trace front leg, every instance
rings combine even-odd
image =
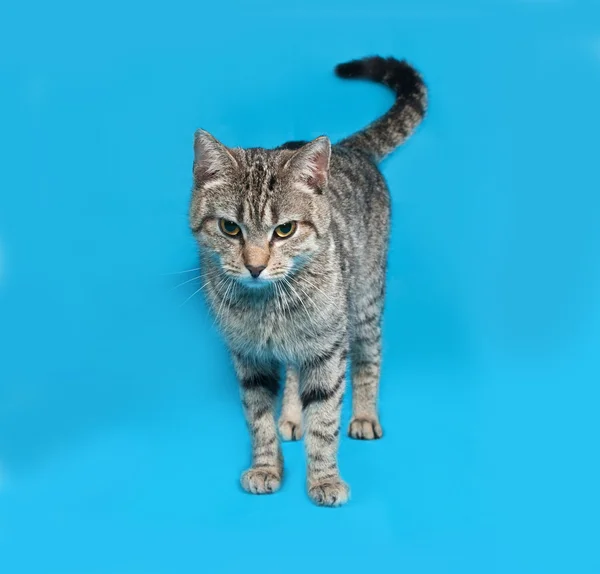
[[[286,379],[282,404],[282,410],[278,425],[281,436],[284,440],[299,440],[302,436],[302,406],[299,393],[299,383],[297,371],[292,367],[288,365],[286,373]]]
[[[318,356],[302,365],[300,369],[301,398],[306,428],[305,438],[307,457],[308,489],[309,495],[316,504],[327,506],[338,506],[345,503],[349,496],[349,488],[340,476],[337,460],[340,428],[340,417],[345,383],[346,361],[347,354],[345,340],[341,340],[331,345]]]
[[[252,466],[240,476],[242,487],[248,492],[255,494],[265,494],[277,491],[280,487],[283,469],[283,460],[274,418],[277,394],[279,383],[278,365],[271,363],[263,363],[259,364],[242,357],[234,355],[234,364],[240,383],[243,407],[251,436],[252,444]]]

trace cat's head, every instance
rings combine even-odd
[[[227,148],[207,132],[200,130],[195,134],[193,171],[194,182],[190,212],[191,227],[204,255],[210,256],[223,273],[238,280],[247,287],[261,287],[284,278],[310,260],[322,246],[330,224],[330,211],[326,196],[331,148],[328,138],[320,137],[296,150],[276,150]]]

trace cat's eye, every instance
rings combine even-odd
[[[240,227],[235,223],[231,221],[224,219],[219,219],[219,226],[222,232],[227,235],[233,237],[238,236],[241,231]]]
[[[295,231],[297,226],[296,222],[287,222],[276,227],[274,233],[275,237],[280,239],[284,239],[290,237]]]

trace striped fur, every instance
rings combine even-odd
[[[404,61],[399,61],[392,58],[371,57],[342,64],[336,67],[336,74],[343,79],[361,78],[384,84],[396,93],[396,101],[389,111],[366,128],[344,140],[341,144],[364,151],[375,161],[380,161],[408,138],[423,119],[427,105],[427,93],[426,88],[418,72]]]
[[[353,412],[348,435],[358,439],[373,439],[382,437],[377,406],[381,359],[381,328],[390,219],[390,194],[376,163],[406,139],[423,117],[427,93],[419,74],[407,64],[393,59],[369,58],[338,66],[336,71],[342,78],[359,77],[383,83],[394,90],[398,99],[388,113],[365,129],[332,147],[325,136],[308,143],[292,142],[272,150],[227,148],[203,130],[195,135],[194,185],[190,210],[190,225],[199,244],[206,297],[230,348],[240,384],[243,407],[252,439],[252,465],[242,476],[242,488],[253,493],[276,492],[282,481],[283,461],[276,427],[285,440],[297,440],[305,433],[308,493],[315,503],[332,507],[347,501],[350,491],[340,476],[337,460],[341,408],[347,362],[351,361]],[[282,366],[287,370],[281,418],[275,422],[275,409]],[[288,221],[298,224],[289,238],[279,240],[273,230]],[[221,229],[220,219],[238,224],[240,232],[232,238]],[[250,270],[266,266],[257,279],[250,274]]]

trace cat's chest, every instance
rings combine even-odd
[[[237,313],[231,313],[228,317],[224,317],[222,326],[225,335],[231,347],[237,351],[262,357],[272,357],[282,361],[291,361],[296,357],[303,354],[303,350],[306,345],[305,337],[294,329],[294,318],[275,309],[257,309],[247,308]]]

